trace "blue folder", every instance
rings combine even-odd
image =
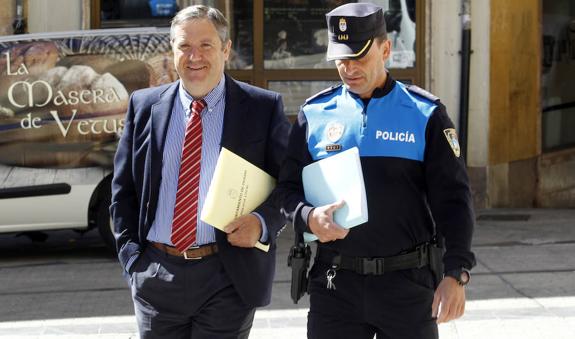
[[[302,177],[305,197],[308,202],[317,207],[333,203],[341,200],[345,200],[345,205],[334,212],[334,221],[342,227],[349,228],[362,224],[368,221],[368,215],[365,188],[358,147],[355,147],[326,158],[322,159],[304,167],[302,173]],[[303,239],[307,242],[318,240],[316,236],[306,232]]]

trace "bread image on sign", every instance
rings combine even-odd
[[[178,79],[172,61],[168,32],[134,30],[126,30],[88,31],[33,35],[0,37],[0,164],[9,166],[71,168],[102,166],[111,168],[116,144],[122,132],[130,93],[138,89],[165,84]]]

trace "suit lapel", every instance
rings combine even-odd
[[[166,138],[169,123],[173,108],[174,100],[177,93],[179,82],[175,82],[172,86],[168,87],[165,91],[160,94],[160,99],[151,108],[151,158],[151,174],[152,178],[151,182],[152,186],[157,183],[161,173],[161,169],[163,150]]]
[[[221,147],[234,148],[239,140],[243,138],[248,131],[244,130],[248,125],[246,122],[248,109],[248,105],[246,101],[247,96],[234,79],[226,75],[226,86],[225,107],[224,118],[221,142]]]

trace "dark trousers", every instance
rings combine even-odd
[[[218,255],[214,255],[198,260],[186,260],[182,257],[172,256],[150,246],[144,252],[136,262],[131,278],[131,288],[140,335],[142,339],[160,338],[181,339],[222,338],[248,338],[255,312],[255,308],[247,306],[238,295],[225,271]]]
[[[350,271],[338,270],[334,279],[335,290],[326,288],[327,280],[325,275],[330,265],[316,262],[310,273],[310,310],[308,316],[308,339],[335,339],[339,338],[370,339],[374,338],[381,339],[438,339],[438,330],[431,308],[434,294],[432,273],[428,268],[416,269],[392,272],[379,276],[367,275],[360,275]]]

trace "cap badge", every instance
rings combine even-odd
[[[342,123],[336,122],[331,122],[326,126],[327,136],[328,140],[332,142],[333,143],[337,142],[342,136],[344,132],[345,128],[345,127]]]
[[[341,32],[345,32],[347,29],[347,24],[345,18],[340,18],[339,23],[339,28]]]
[[[456,157],[460,157],[460,147],[457,136],[456,130],[453,128],[448,128],[443,131],[446,137],[448,142],[452,149]]]

